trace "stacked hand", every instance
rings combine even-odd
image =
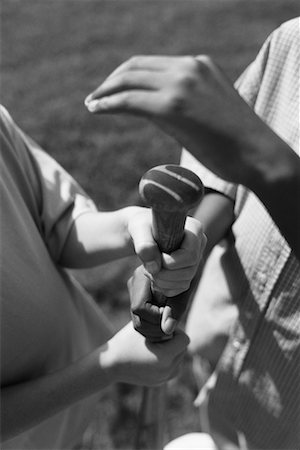
[[[160,253],[159,248],[153,238],[151,230],[151,209],[141,209],[129,219],[128,229],[132,237],[136,252],[144,264],[137,269],[128,283],[131,301],[132,317],[135,329],[151,340],[158,340],[172,334],[187,307],[190,295],[188,291],[198,268],[206,243],[206,238],[202,230],[201,223],[189,216],[186,221],[184,236],[180,248],[170,254]],[[152,290],[160,291],[167,299],[166,303],[162,308],[153,302]]]
[[[152,343],[134,329],[131,322],[122,329],[100,350],[99,359],[100,366],[106,371],[110,381],[130,383],[131,384],[151,386],[162,384],[171,378],[175,376],[186,351],[189,340],[186,334],[180,330],[176,330],[172,339],[162,342]]]

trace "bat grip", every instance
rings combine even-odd
[[[168,254],[178,249],[180,246],[184,236],[184,228],[187,214],[186,211],[167,211],[160,209],[152,208],[152,228],[153,236],[161,251]],[[157,305],[164,306],[166,298],[161,292],[152,289],[153,297],[153,302]]]
[[[178,249],[180,246],[184,236],[184,229],[186,218],[186,212],[177,211],[175,212],[165,211],[152,208],[152,227],[153,235],[161,251],[165,253],[170,253]]]

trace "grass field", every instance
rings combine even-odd
[[[2,0],[1,16],[2,36],[1,100],[22,128],[34,138],[74,176],[102,209],[110,210],[139,202],[137,186],[141,175],[149,168],[158,164],[178,161],[180,150],[178,145],[144,120],[125,116],[111,117],[93,117],[84,109],[83,100],[114,68],[129,57],[136,54],[169,54],[174,55],[206,53],[212,55],[232,80],[247,66],[268,34],[282,22],[299,14],[299,0],[169,0],[154,1],[150,0]],[[140,390],[122,385],[117,388],[113,387],[104,392],[101,406],[81,448],[112,450],[117,449],[132,449],[133,436],[135,431]],[[77,274],[118,328],[128,319],[128,302],[125,282],[136,261],[129,260]],[[195,393],[188,364],[181,376],[173,383],[168,395],[168,419],[166,423],[166,440],[188,431],[198,430],[197,413],[191,404]]]

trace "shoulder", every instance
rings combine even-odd
[[[270,57],[277,60],[281,60],[282,63],[288,59],[293,58],[294,62],[299,64],[300,44],[300,18],[295,18],[284,23],[279,27],[270,35],[269,40],[269,47]]]
[[[290,20],[286,22],[285,22],[281,25],[272,33],[271,37],[273,42],[276,42],[281,41],[284,45],[293,44],[299,42],[300,38],[300,17],[296,17],[296,18]]]

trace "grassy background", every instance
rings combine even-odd
[[[83,107],[83,100],[116,66],[134,54],[167,54],[174,55],[206,53],[212,55],[232,80],[248,65],[269,33],[282,22],[299,14],[299,0],[184,0],[180,1],[124,0],[3,0],[1,11],[2,39],[1,100],[22,128],[34,138],[74,176],[102,209],[110,210],[139,202],[137,186],[141,175],[149,168],[158,164],[178,161],[180,150],[177,144],[144,120],[124,116],[110,117],[93,117]],[[101,406],[80,448],[131,449],[135,430],[140,391],[136,388],[122,385],[105,390]],[[131,259],[77,274],[118,328],[128,319],[128,302],[125,282],[135,262]],[[195,393],[188,362],[179,379],[174,381],[168,395],[168,419],[166,423],[166,440],[198,428],[197,414],[191,403]]]

